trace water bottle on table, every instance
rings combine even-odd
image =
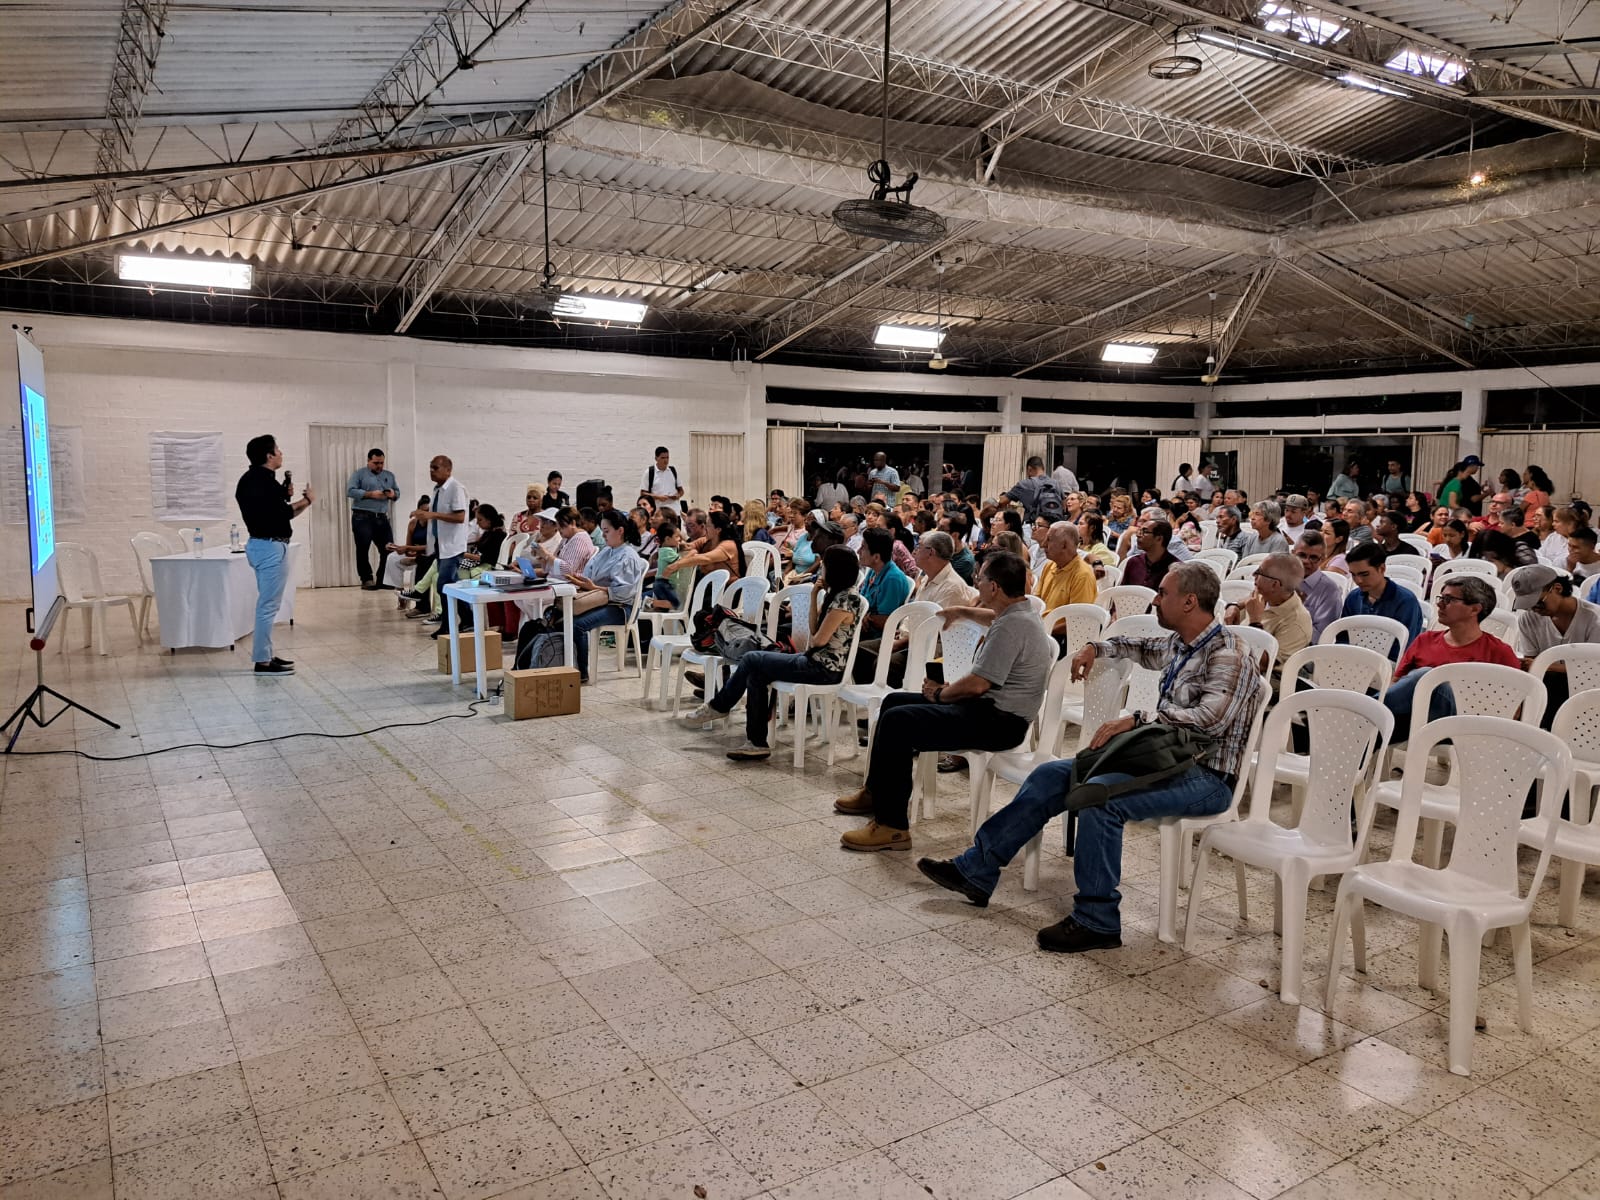
[[[241,548],[239,528],[236,522],[230,526],[230,552],[237,553]]]
[[[204,548],[204,539],[202,530],[196,526],[194,533],[193,542],[193,556],[197,558],[202,556]]]

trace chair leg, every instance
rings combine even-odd
[[[1353,905],[1350,917],[1350,925],[1354,968],[1358,973],[1366,974],[1367,968],[1364,903],[1358,902]]]
[[[1558,922],[1563,928],[1573,928],[1576,923],[1578,908],[1586,872],[1586,863],[1577,859],[1562,859],[1559,866]]]
[[[652,646],[640,660],[641,696],[641,704],[648,708],[650,697],[650,676],[651,670],[658,657],[658,651]]]
[[[1475,925],[1452,928],[1449,947],[1451,955],[1448,1059],[1450,1072],[1464,1076],[1470,1075],[1476,1024],[1479,968],[1483,930]],[[1529,986],[1531,994],[1531,951]]]
[[[1418,931],[1418,944],[1419,986],[1437,994],[1439,987],[1439,972],[1443,931],[1439,925],[1426,922],[1421,922]],[[1451,949],[1453,954],[1457,947],[1453,943]]]
[[[143,642],[143,637],[138,617],[136,615],[131,601],[127,607],[128,614],[132,625],[136,640],[136,645],[142,646]]]
[[[106,606],[101,602],[96,602],[92,609],[91,642],[100,656],[106,656],[109,652],[105,615]]]
[[[793,766],[797,771],[804,768],[805,745],[809,720],[809,696],[803,686],[796,686],[794,693],[794,709],[795,713],[793,735],[794,744],[793,751]]]
[[[1024,850],[1024,869],[1023,886],[1025,891],[1037,891],[1043,834],[1042,830],[1026,843]]]
[[[1331,931],[1329,950],[1329,961],[1325,984],[1324,1013],[1332,1017],[1341,967],[1343,945],[1346,929],[1350,922],[1350,908],[1361,904],[1360,898],[1348,895],[1342,887],[1335,904],[1334,920]]]
[[[1248,921],[1247,875],[1244,863],[1236,860],[1234,866],[1238,919],[1241,925]]]
[[[1307,879],[1286,874],[1280,881],[1280,900],[1282,933],[1281,944],[1280,999],[1285,1004],[1299,1004],[1304,952],[1305,918],[1307,902]]]
[[[1531,925],[1526,921],[1510,929],[1513,947],[1514,966],[1518,997],[1518,1024],[1521,1031],[1528,1034],[1533,1034],[1533,993]]]
[[[971,835],[975,836],[979,827],[989,814],[992,795],[993,777],[987,768],[987,760],[981,768],[975,759],[970,766]]]
[[[1436,869],[1442,864],[1443,849],[1444,822],[1436,820],[1424,820],[1422,824],[1423,828],[1423,864]]]
[[[1199,850],[1188,883],[1190,898],[1186,916],[1183,946],[1186,952],[1190,952],[1196,930],[1200,906],[1194,899],[1202,894],[1209,863],[1209,853],[1206,836],[1203,832],[1200,837]]]
[[[1180,856],[1181,829],[1175,820],[1158,825],[1160,867],[1158,889],[1158,940],[1169,944],[1175,942],[1176,911],[1178,903],[1178,875],[1181,869]]]

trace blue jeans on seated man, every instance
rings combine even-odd
[[[742,693],[746,697],[746,735],[752,745],[767,747],[770,715],[769,699],[771,683],[778,682],[830,684],[841,681],[842,672],[823,667],[807,655],[772,651],[750,651],[742,657],[726,683],[709,702],[709,706],[720,713],[730,712]],[[797,730],[796,736],[803,736],[803,730]]]
[[[1150,788],[1122,794],[1103,806],[1079,810],[1074,866],[1077,889],[1072,917],[1085,928],[1105,935],[1120,935],[1120,880],[1124,823],[1168,816],[1204,816],[1226,811],[1232,799],[1232,787],[1219,775],[1198,765],[1183,774]],[[1046,763],[1032,771],[1011,802],[988,818],[976,833],[973,846],[953,860],[970,884],[991,892],[998,886],[1001,871],[1052,818],[1063,813],[1071,777],[1072,759]],[[1093,778],[1103,783],[1122,782],[1133,777],[1124,773],[1110,772]]]
[[[574,654],[582,682],[587,683],[589,630],[608,625],[623,625],[627,615],[623,607],[613,602],[575,617],[572,624]]]
[[[1426,674],[1426,668],[1412,671],[1390,686],[1383,698],[1384,705],[1393,713],[1395,720],[1395,741],[1405,740],[1409,732],[1413,714],[1413,699],[1416,688]],[[1434,721],[1457,714],[1452,690],[1448,684],[1435,689],[1429,698],[1428,721]]]

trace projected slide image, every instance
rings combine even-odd
[[[48,422],[45,397],[31,387],[24,385],[24,436],[26,440],[26,463],[32,545],[32,561],[36,566],[47,561],[54,554],[54,524]]]

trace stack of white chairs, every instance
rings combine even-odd
[[[901,634],[910,638],[918,636],[922,623],[937,616],[940,607],[932,602],[914,601],[900,606],[885,619],[872,682],[858,684],[846,676],[836,694],[824,700],[823,722],[831,731],[836,703],[843,708],[846,720],[853,723],[856,718],[856,710],[861,709],[869,724],[869,734],[875,727],[876,717],[885,697],[898,689],[889,686],[888,679],[895,641]],[[902,683],[919,686],[926,663],[925,649],[919,670],[913,675],[909,642],[906,668]],[[853,748],[858,739],[849,737],[842,739],[829,736],[827,761],[830,766],[835,763],[837,742],[846,739]],[[922,642],[929,646],[937,628],[919,636]]]
[[[690,626],[693,615],[703,610],[728,583],[729,571],[719,569],[708,573],[697,581],[691,594],[684,598],[680,609],[651,613],[655,632],[650,642],[642,674],[642,700],[649,702],[650,670],[656,670],[659,683],[659,708],[666,709],[669,703],[669,681],[673,670],[675,656],[690,648],[691,633]]]
[[[1209,858],[1212,851],[1234,859],[1240,921],[1247,919],[1244,865],[1270,870],[1278,880],[1275,928],[1282,938],[1279,996],[1285,1004],[1299,1003],[1307,895],[1312,877],[1345,873],[1361,861],[1372,823],[1373,807],[1364,800],[1393,727],[1393,716],[1379,700],[1349,689],[1321,688],[1283,695],[1266,725],[1258,756],[1248,813],[1244,820],[1214,823],[1202,833],[1191,882],[1184,948],[1192,950]],[[1270,814],[1274,785],[1283,777],[1292,728],[1302,720],[1310,733],[1310,755],[1291,755],[1305,763],[1304,804],[1286,825],[1275,822]],[[1373,654],[1355,647],[1335,647],[1356,656]],[[1352,804],[1359,815],[1354,834],[1351,823]],[[1296,658],[1285,665],[1285,684]],[[1338,662],[1323,655],[1323,664]]]
[[[1482,943],[1490,931],[1510,929],[1521,1031],[1533,1033],[1531,912],[1558,838],[1558,812],[1572,780],[1572,752],[1559,737],[1524,722],[1484,716],[1453,716],[1412,730],[1412,753],[1426,759],[1444,750],[1460,765],[1456,829],[1448,866],[1429,853],[1421,863],[1413,861],[1419,822],[1429,819],[1430,787],[1421,771],[1408,772],[1402,790],[1392,851],[1387,861],[1354,866],[1342,878],[1335,907],[1324,1010],[1337,1019],[1336,997],[1346,930],[1353,931],[1357,971],[1364,970],[1363,906],[1368,901],[1419,922],[1418,974],[1421,987],[1437,990],[1442,933],[1447,932],[1451,954],[1447,1059],[1451,1073],[1471,1074]],[[1518,842],[1536,848],[1540,857],[1524,889],[1519,871]],[[1537,783],[1537,816],[1525,821],[1521,817],[1528,792]]]
[[[730,583],[716,602],[718,606],[735,611],[739,617],[760,628],[769,585],[766,577],[747,575]],[[674,691],[673,711],[676,716],[681,710],[686,671],[689,666],[699,666],[704,674],[704,695],[708,699],[714,695],[721,682],[721,672],[730,665],[719,655],[687,647],[679,652],[679,664]]]

